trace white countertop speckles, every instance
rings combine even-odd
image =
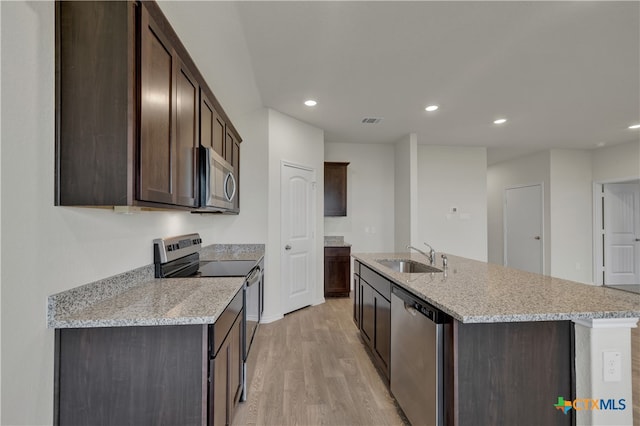
[[[352,256],[357,260],[463,323],[519,322],[532,321],[551,321],[596,318],[617,318],[640,317],[640,295],[620,291],[600,286],[589,285],[517,270],[497,265],[449,255],[447,273],[426,273],[416,274],[398,273],[378,263],[377,259],[410,259],[423,263],[428,263],[423,256],[413,253],[359,253]],[[439,262],[436,267],[443,269]]]

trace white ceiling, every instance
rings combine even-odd
[[[489,146],[489,163],[520,154],[552,148],[595,148],[598,143],[615,144],[640,139],[640,130],[628,130],[628,126],[640,122],[640,2],[572,2],[464,1],[283,1],[235,2],[235,15],[245,39],[236,41],[247,51],[262,104],[325,130],[326,142],[390,143],[414,131],[420,144],[476,146]],[[191,25],[203,22],[203,16],[214,16],[220,21],[220,10],[228,10],[230,2],[189,2],[190,6],[181,12],[191,16]],[[361,124],[362,117],[384,117],[380,124]],[[423,107],[433,103],[441,105],[436,113],[426,113]],[[315,108],[305,107],[302,102],[311,97],[319,102]],[[509,119],[502,127],[492,123],[500,116]]]
[[[263,104],[325,130],[327,142],[388,143],[414,131],[420,144],[505,147],[516,153],[553,148],[595,148],[598,143],[615,144],[639,139],[640,131],[626,128],[640,121],[640,2],[377,2],[239,2],[238,9]],[[360,122],[364,116],[383,117],[382,123],[365,125]],[[432,103],[440,104],[439,111],[429,114],[423,108]],[[308,98],[317,99],[318,105],[311,109],[302,104]],[[492,124],[500,116],[509,120],[502,126]]]

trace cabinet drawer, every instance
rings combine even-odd
[[[361,265],[358,261],[354,259],[353,266],[353,273],[356,275],[360,276],[360,271]]]
[[[211,335],[209,339],[210,345],[213,341],[213,345],[210,349],[210,356],[213,357],[218,353],[220,347],[233,325],[235,320],[238,316],[242,309],[243,305],[242,289],[241,288],[220,316],[212,326],[210,326],[210,331]]]
[[[385,278],[375,272],[366,266],[361,264],[360,271],[360,277],[365,281],[379,293],[390,302],[391,292],[391,283]]]

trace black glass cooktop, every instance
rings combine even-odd
[[[222,261],[201,261],[197,276],[204,277],[244,277],[251,271],[256,264],[256,260],[226,260]]]

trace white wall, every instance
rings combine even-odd
[[[221,104],[235,126],[244,113],[263,107],[257,87],[250,56],[239,15],[236,2],[211,1],[192,1],[160,0],[158,4],[185,46],[201,72],[205,77],[216,98]],[[208,43],[201,43],[204,38]]]
[[[550,216],[549,206],[550,202],[550,151],[545,151],[503,162],[490,166],[487,171],[488,213],[488,262],[502,265],[504,260],[503,222],[504,190],[510,187],[543,183],[544,201],[544,272],[547,276],[550,272],[550,230],[549,226]]]
[[[427,242],[438,252],[443,252],[483,261],[487,261],[487,171],[486,148],[447,147],[426,145],[418,145],[418,209],[417,230],[412,233],[412,240],[418,248],[425,249],[423,242]],[[456,213],[451,212],[452,207],[458,208]]]
[[[591,213],[593,208],[592,193],[592,160],[591,151],[583,150],[551,150],[550,157],[550,240],[551,267],[550,274],[555,277],[586,283],[593,283],[593,272],[592,268],[593,260],[593,222]]]
[[[406,246],[412,243],[412,230],[416,229],[415,223],[417,214],[417,134],[410,134],[395,143],[394,186],[395,186],[394,195],[394,219],[395,223],[394,228],[395,251],[406,251]]]
[[[325,143],[325,161],[350,162],[347,171],[347,217],[324,217],[324,229],[325,235],[343,235],[346,241],[352,244],[352,252],[388,252],[394,250],[394,211],[391,205],[394,195],[394,146],[389,144],[362,144],[340,143]]]
[[[489,207],[488,212],[489,246],[489,262],[503,264],[503,227],[502,220],[504,187],[544,182],[545,222],[545,274],[590,284],[594,283],[593,276],[593,182],[612,182],[640,178],[640,143],[636,141],[593,150],[574,150],[554,149],[496,164],[488,168]]]
[[[593,151],[592,159],[593,181],[601,183],[614,182],[640,178],[640,141],[634,141],[628,143],[600,148]]]
[[[324,227],[323,215],[324,207],[324,135],[323,131],[269,108],[268,116],[269,150],[268,156],[269,160],[268,217],[268,231],[265,261],[265,294],[264,321],[269,322],[282,318],[283,312],[280,265],[283,246],[281,242],[281,198],[280,193],[281,179],[281,161],[285,161],[314,168],[316,173],[316,227],[315,231],[316,267],[315,303],[321,303],[324,299],[324,271],[323,267]]]
[[[1,273],[2,397],[2,424],[51,424],[53,412],[53,331],[46,328],[46,300],[49,295],[153,262],[151,244],[155,237],[187,232],[201,232],[205,243],[266,242],[266,174],[267,166],[266,143],[266,119],[254,121],[255,108],[244,110],[260,96],[246,94],[252,80],[235,89],[249,99],[232,101],[233,119],[244,141],[242,145],[241,196],[242,211],[239,216],[201,216],[183,212],[145,212],[130,216],[114,214],[110,210],[54,207],[54,2],[0,2],[1,11],[2,99],[1,215],[2,251]],[[223,64],[233,74],[250,75],[244,62],[234,62],[232,57]],[[216,47],[235,35],[232,30],[210,38],[210,48],[215,52],[226,49]],[[214,81],[213,89],[224,83],[215,76],[204,75]],[[241,83],[233,80],[225,90],[235,94],[233,85]],[[225,107],[229,95],[220,98]],[[318,157],[322,159],[323,151],[320,147]]]

